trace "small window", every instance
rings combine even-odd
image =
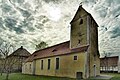
[[[43,60],[41,60],[41,70],[43,70]]]
[[[77,56],[74,56],[74,60],[77,60]]]
[[[83,24],[83,19],[80,20],[80,25]]]
[[[94,61],[96,61],[96,54],[94,54]]]
[[[50,68],[50,59],[48,59],[48,71]]]
[[[78,44],[82,43],[81,42],[81,40],[78,40]]]
[[[29,69],[31,70],[31,65],[30,63]]]

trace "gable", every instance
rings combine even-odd
[[[99,26],[98,25],[90,13],[87,12],[82,6],[83,5],[80,5],[75,15],[71,21],[70,24],[73,22],[74,22],[82,17],[87,16],[85,15],[89,15],[94,22],[97,26],[98,28]]]
[[[27,57],[31,55],[26,49],[22,48],[18,48],[18,49],[8,56],[16,56]]]
[[[89,14],[86,10],[82,8],[82,4],[81,7],[80,5],[75,15],[70,23],[70,24],[75,21],[82,17],[87,15],[88,14]]]

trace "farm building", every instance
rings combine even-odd
[[[100,71],[103,72],[115,72],[119,73],[120,71],[120,67],[119,56],[109,56],[111,57],[106,57],[100,58]]]
[[[16,58],[16,61],[12,67],[11,71],[12,69],[12,72],[22,72],[22,63],[31,55],[25,48],[24,49],[22,45],[21,47],[16,50],[11,54],[8,56],[8,58],[13,59],[15,60]]]

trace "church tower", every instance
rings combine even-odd
[[[79,48],[84,46],[89,45],[86,55],[87,59],[86,60],[86,64],[84,65],[88,66],[86,68],[86,78],[93,76],[99,75],[100,73],[100,69],[99,71],[100,67],[99,53],[98,48],[98,26],[96,22],[93,18],[90,13],[89,13],[84,9],[83,9],[82,5],[80,5],[74,17],[70,23],[71,25],[70,44],[70,49],[72,49]]]
[[[70,24],[71,24],[71,30],[70,43],[70,47],[71,49],[75,48],[85,45],[89,44],[87,42],[87,13],[86,12],[82,7],[81,5],[78,9],[78,10],[75,15]]]

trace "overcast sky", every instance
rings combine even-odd
[[[100,53],[103,53],[103,51],[107,52],[111,52],[115,54],[119,54],[120,50],[120,0],[0,0],[0,43],[5,42],[6,42],[10,43],[14,45],[16,49],[20,47],[20,46],[24,46],[27,50],[31,52],[31,53],[35,51],[35,45],[39,43],[40,41],[44,41],[48,43],[50,46],[67,41],[70,39],[70,24],[69,24],[75,14],[77,9],[78,9],[80,3],[82,2],[83,7],[90,13],[91,13],[94,18],[97,22],[99,26],[99,47]]]

